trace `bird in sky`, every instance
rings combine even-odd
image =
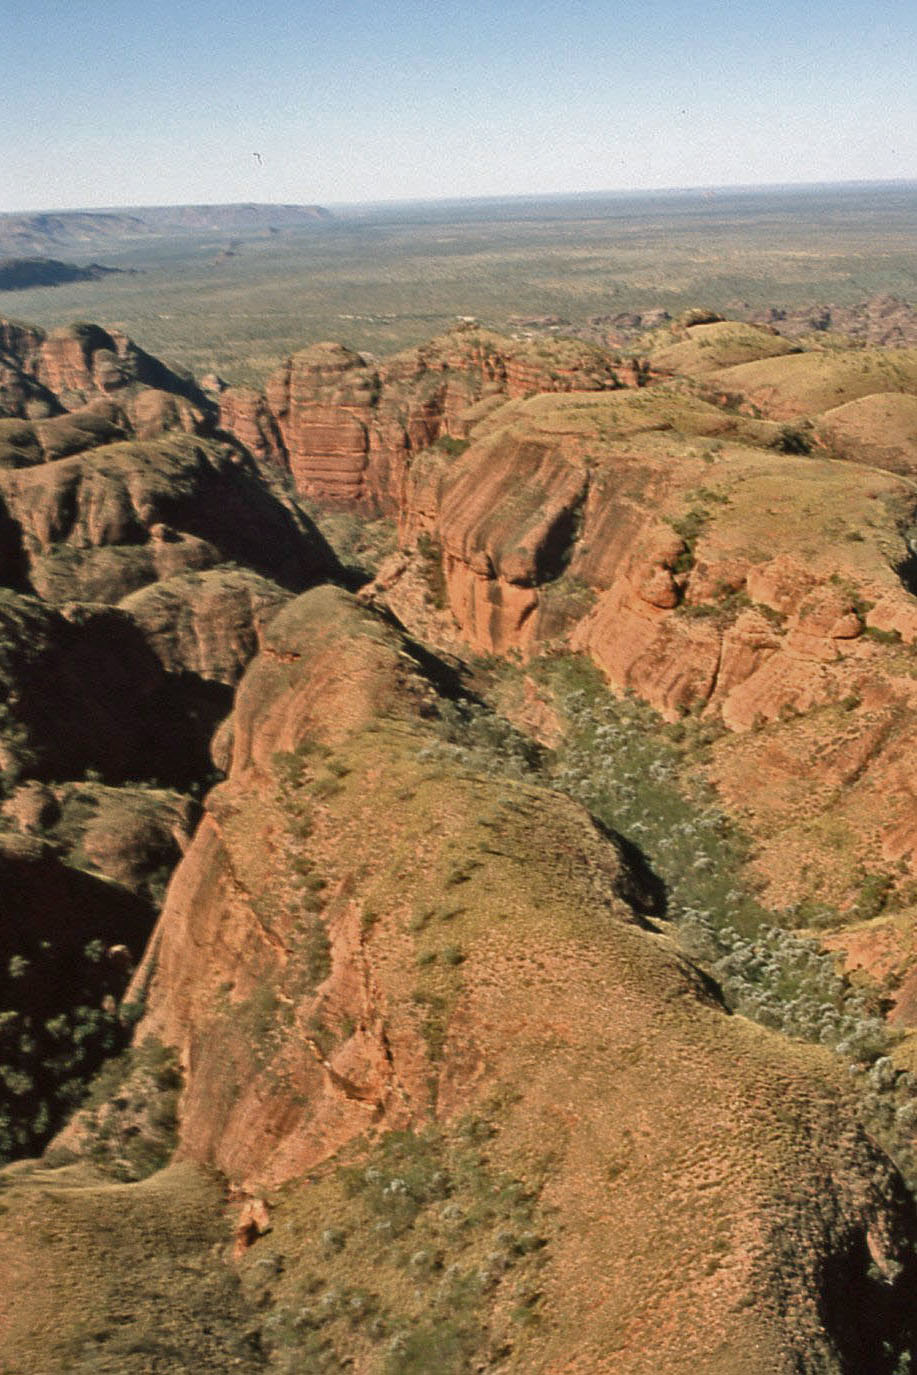
[[[257,162],[259,166],[263,166],[263,160],[261,154],[258,152],[254,152],[252,156]]]

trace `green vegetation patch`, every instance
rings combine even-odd
[[[108,1062],[94,1079],[86,1105],[79,1116],[78,1130],[83,1139],[85,1153],[102,1172],[124,1181],[137,1181],[163,1168],[169,1161],[177,1143],[177,1108],[182,1079],[176,1052],[154,1038],[148,1038]]]
[[[833,188],[810,192],[717,193],[716,200],[601,197],[566,202],[388,206],[375,216],[347,217],[273,235],[237,230],[238,252],[220,259],[227,238],[219,230],[105,241],[105,264],[143,272],[17,293],[17,311],[50,327],[82,317],[117,321],[156,355],[176,359],[200,376],[214,369],[230,382],[260,385],[283,358],[311,342],[332,339],[382,355],[419,344],[470,314],[499,328],[516,328],[519,319],[553,317],[599,338],[611,324],[603,314],[665,307],[673,317],[701,300],[721,314],[742,300],[754,308],[805,305],[822,300],[851,305],[871,295],[892,292],[913,300],[916,294],[913,194],[899,189],[868,194]]]
[[[291,1188],[278,1203],[275,1230],[261,1242],[243,1272],[243,1284],[253,1297],[269,1293],[273,1309],[261,1335],[271,1360],[288,1369],[335,1370],[352,1361],[379,1375],[460,1375],[501,1348],[514,1311],[524,1310],[529,1323],[538,1323],[539,1272],[547,1256],[540,1197],[541,1179],[532,1184],[502,1168],[495,1159],[496,1129],[486,1116],[468,1116],[452,1127],[389,1132],[365,1155],[327,1170],[303,1192]]]
[[[724,728],[717,722],[690,717],[669,725],[640,700],[612,696],[597,668],[580,656],[558,655],[535,661],[528,670],[545,688],[566,723],[565,737],[553,752],[538,749],[484,702],[450,705],[439,724],[441,742],[431,750],[483,775],[539,779],[576,799],[624,842],[630,864],[653,876],[664,892],[665,919],[676,927],[686,952],[716,978],[730,1008],[779,1033],[832,1048],[849,1063],[864,1121],[891,1154],[913,1187],[917,1187],[917,1160],[910,1123],[917,1118],[917,1076],[895,1069],[889,1057],[897,1036],[885,1023],[883,994],[838,975],[834,956],[794,927],[840,924],[840,914],[802,903],[778,912],[764,908],[746,877],[751,851],[749,840],[720,807],[715,792],[703,779],[703,761]],[[889,875],[862,874],[856,911],[859,918],[877,914],[891,897]],[[516,670],[492,661],[478,675],[485,698],[512,678]],[[444,989],[424,993],[424,1005],[435,1036]],[[425,991],[431,970],[446,974],[439,942],[436,958],[422,965]],[[424,939],[436,921],[428,915],[423,922]]]
[[[0,969],[0,1163],[25,1155],[36,1155],[82,1100],[89,1080],[105,1059],[120,1052],[128,1038],[138,1010],[119,1002],[126,979],[124,967],[107,956],[107,943],[94,938],[75,950],[64,934],[60,940],[41,939],[23,944]]]
[[[417,538],[417,550],[421,560],[422,573],[429,587],[433,605],[438,610],[444,610],[448,604],[448,593],[443,563],[443,552],[441,542],[427,532],[421,532]]]

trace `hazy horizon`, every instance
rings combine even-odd
[[[361,200],[299,202],[272,200],[137,202],[20,206],[0,211],[0,216],[75,214],[124,214],[132,211],[241,206],[268,207],[316,207],[336,212],[406,207],[501,204],[613,199],[661,199],[667,197],[715,196],[721,193],[736,195],[744,193],[753,194],[882,189],[887,190],[917,188],[917,177],[785,182],[757,182],[659,187],[640,187],[555,190],[523,193],[487,195],[400,197]]]

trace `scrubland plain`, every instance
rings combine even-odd
[[[93,242],[91,253],[109,266],[135,269],[144,275],[21,292],[9,297],[9,310],[46,328],[84,318],[120,326],[152,352],[202,375],[215,370],[231,382],[259,384],[289,352],[325,338],[381,354],[419,343],[469,314],[500,330],[515,318],[555,316],[581,327],[591,318],[660,306],[673,314],[700,304],[728,314],[743,302],[754,308],[829,303],[852,305],[878,293],[917,297],[917,187],[902,186],[668,193],[645,197],[620,195],[342,208],[301,230],[211,232]]]

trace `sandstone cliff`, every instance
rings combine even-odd
[[[272,464],[290,462],[300,488],[319,500],[397,515],[401,547],[368,594],[446,649],[529,656],[564,646],[589,653],[616,690],[636,693],[672,721],[699,715],[731,732],[716,747],[712,775],[727,802],[763,845],[756,874],[778,907],[809,900],[855,910],[857,887],[881,872],[909,911],[907,877],[917,843],[914,791],[898,761],[912,749],[915,530],[910,412],[917,384],[911,350],[823,350],[789,343],[769,328],[690,315],[661,329],[634,376],[600,350],[562,339],[511,340],[467,329],[378,365],[330,344],[305,351],[276,374],[266,399],[249,402],[260,455]],[[818,789],[812,825],[799,825],[800,791]],[[750,801],[742,782],[750,769],[770,782]],[[277,415],[283,444],[268,442],[268,418]],[[828,834],[844,835],[845,862],[840,865]]]
[[[46,332],[5,320],[0,325],[0,416],[34,420],[67,412],[79,412],[90,403],[105,399],[116,402],[126,422],[139,438],[145,438],[171,428],[197,433],[210,429],[216,417],[215,407],[189,375],[180,375],[136,345],[122,331],[81,323]]]
[[[9,568],[18,570],[22,585],[49,601],[81,600],[114,602],[152,581],[230,561],[241,563],[298,591],[334,561],[320,537],[294,506],[278,497],[259,480],[252,461],[223,444],[171,434],[152,441],[109,444],[80,456],[0,474],[0,500],[7,538],[0,554]]]
[[[280,452],[273,430],[279,431],[286,463],[298,493],[317,500],[395,514],[398,510],[404,477],[412,455],[441,439],[461,442],[483,405],[485,411],[500,397],[511,399],[540,391],[558,392],[615,388],[634,380],[601,349],[569,340],[545,347],[466,327],[376,366],[355,352],[331,343],[317,344],[293,356],[268,380],[265,401],[255,393],[226,393],[220,422],[245,444],[254,437],[256,454],[274,464]]]
[[[781,425],[785,404],[752,418],[701,399],[694,383],[675,379],[638,390],[534,398],[499,405],[474,423],[466,451],[455,458],[436,448],[415,457],[405,475],[400,513],[401,557],[380,574],[375,593],[408,622],[436,635],[435,619],[411,591],[408,569],[426,570],[431,596],[446,602],[452,626],[439,629],[442,644],[454,651],[454,631],[479,652],[530,656],[563,646],[588,652],[617,691],[638,694],[671,721],[699,716],[730,731],[716,747],[715,779],[764,847],[759,867],[779,907],[816,893],[843,908],[854,902],[853,889],[875,867],[907,874],[915,859],[917,800],[897,761],[913,751],[913,645],[917,638],[912,549],[917,503],[908,473],[907,392],[870,397],[828,410],[810,432],[849,463],[794,451],[798,439]],[[886,355],[830,358],[793,354],[722,371],[742,384],[753,368],[809,369],[805,377],[786,371],[813,418],[832,377],[840,388],[889,380]],[[799,798],[817,792],[819,825],[837,827],[856,862],[838,866],[835,848],[799,820]],[[901,419],[868,449],[851,447],[879,403]],[[770,783],[750,798],[744,783],[750,771]],[[894,365],[898,385],[910,385],[904,352]],[[718,325],[691,328],[692,336]]]

